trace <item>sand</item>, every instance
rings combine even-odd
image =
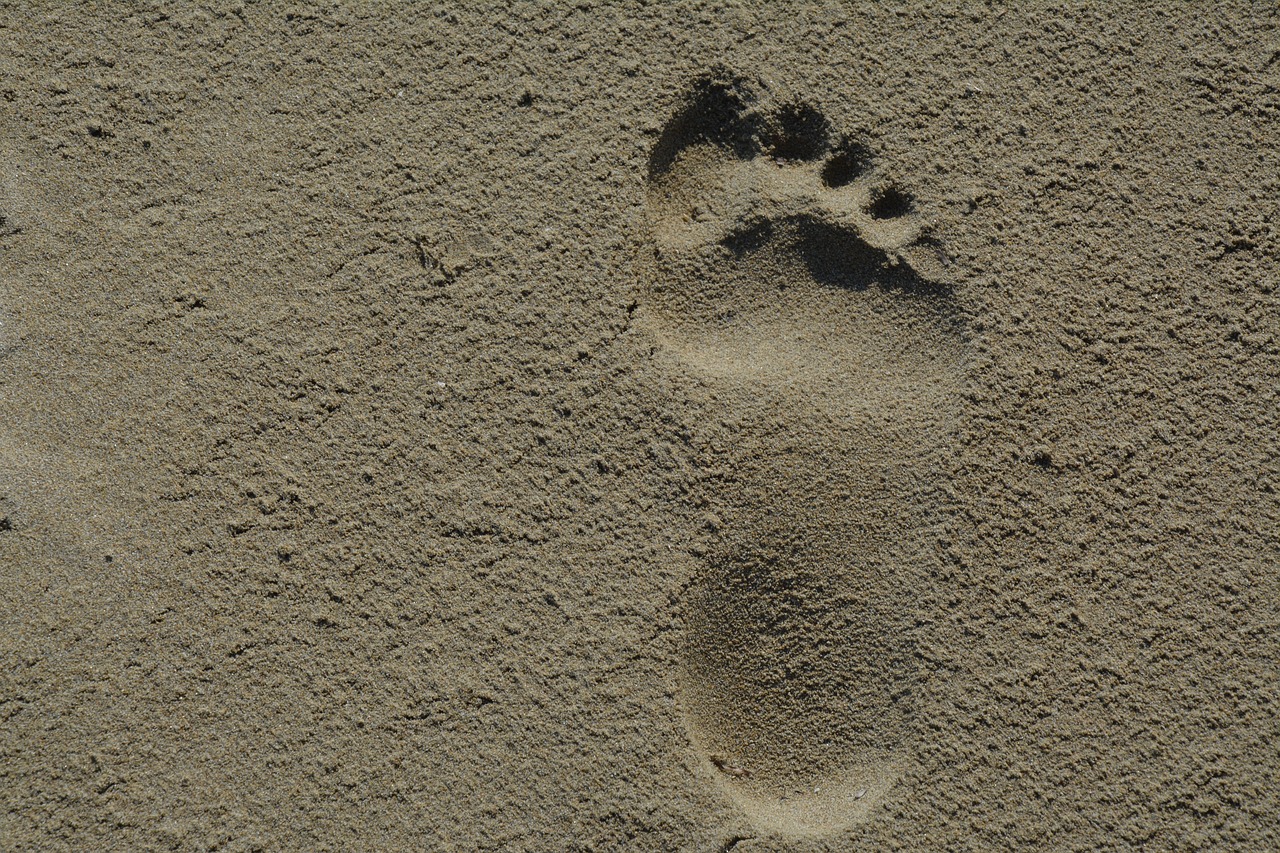
[[[1272,4],[1103,4],[1010,8],[908,2],[894,5],[533,4],[433,11],[396,5],[235,3],[114,8],[14,7],[0,17],[0,844],[3,850],[1259,850],[1280,848],[1280,215],[1280,31]]]

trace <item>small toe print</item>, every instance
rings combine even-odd
[[[844,142],[823,167],[821,174],[822,181],[829,188],[839,188],[850,184],[870,170],[872,162],[870,152],[861,144],[854,142]]]
[[[780,164],[811,161],[821,158],[828,150],[829,127],[825,116],[811,106],[801,103],[791,103],[783,106],[772,116],[765,120],[763,134],[765,152]]]
[[[895,187],[891,186],[874,193],[867,210],[868,214],[874,219],[888,219],[901,217],[910,213],[914,206],[914,199],[910,194]]]

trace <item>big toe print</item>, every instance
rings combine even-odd
[[[930,271],[940,265],[936,248],[917,220],[913,196],[878,165],[862,142],[838,133],[819,110],[804,102],[762,103],[740,79],[700,81],[667,126],[651,155],[648,190],[652,253],[641,259],[650,331],[690,370],[718,389],[722,422],[735,425],[722,503],[728,508],[716,545],[691,562],[681,692],[690,733],[709,771],[761,830],[792,834],[827,833],[855,823],[886,796],[909,753],[913,689],[912,611],[925,528],[936,521],[938,503],[930,486],[958,398],[963,349],[951,293]]]

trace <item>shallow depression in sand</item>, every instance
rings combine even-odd
[[[920,272],[935,255],[914,212],[912,194],[898,187],[855,140],[839,136],[818,109],[803,103],[761,104],[744,81],[727,78],[701,80],[671,121],[653,151],[648,184],[653,255],[643,258],[649,330],[690,371],[726,390],[722,400],[753,399],[773,414],[732,413],[743,438],[728,467],[736,473],[722,498],[732,515],[712,552],[689,559],[681,696],[690,737],[715,783],[763,831],[797,835],[828,833],[858,822],[887,795],[910,753],[906,739],[913,707],[911,588],[928,501],[921,499],[932,453],[943,444],[949,413],[958,395],[961,351],[957,316],[946,285]]]

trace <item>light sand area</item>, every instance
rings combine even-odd
[[[460,4],[449,10],[359,3],[12,9],[0,18],[0,842],[3,850],[633,850],[640,851],[1265,850],[1280,847],[1280,635],[1280,29],[1267,4],[1029,4],[1020,9],[904,4]]]

